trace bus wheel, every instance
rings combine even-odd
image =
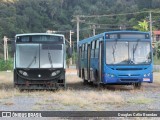
[[[134,88],[135,89],[140,89],[141,87],[141,83],[135,83],[133,84]]]
[[[105,85],[101,83],[97,83],[97,86],[98,90],[103,90],[105,87]]]
[[[84,79],[83,80],[83,85],[87,85],[88,83],[88,81]]]

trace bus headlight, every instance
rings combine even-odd
[[[19,69],[19,73],[24,76],[28,76],[28,73],[26,71],[20,70]]]
[[[108,73],[108,74],[105,75],[108,77],[115,77],[115,75],[113,74]]]
[[[144,77],[148,77],[152,74],[149,73],[148,74],[144,74]]]
[[[114,77],[114,75],[112,74],[109,76]]]
[[[59,74],[60,72],[60,70],[58,70],[53,72],[52,72],[51,76],[55,76]]]
[[[144,77],[147,77],[147,74],[144,74]]]
[[[28,73],[27,72],[23,72],[24,77],[25,76],[28,76]]]

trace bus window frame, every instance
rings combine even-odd
[[[95,41],[94,39],[91,43],[91,58],[95,58]]]

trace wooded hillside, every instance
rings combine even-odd
[[[0,5],[0,35],[1,39],[5,35],[12,38],[18,33],[39,32],[46,32],[46,30],[64,31],[75,30],[76,28],[76,23],[70,21],[74,19],[74,15],[105,15],[116,14],[131,13],[145,11],[149,11],[151,10],[157,12],[160,10],[160,0],[1,0]],[[138,21],[141,21],[145,19],[148,20],[149,13],[146,12],[139,14],[122,15],[109,17],[81,18],[81,19],[85,19],[85,22],[80,24],[80,37],[89,36],[92,34],[91,27],[92,23],[97,23],[97,29],[96,33],[109,30],[115,30],[121,28],[119,27],[123,27],[126,29],[133,29],[134,25],[138,24]],[[154,29],[160,29],[159,21],[160,19],[160,13],[153,13]],[[68,33],[64,33],[67,37]]]

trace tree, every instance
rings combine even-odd
[[[141,21],[143,22],[139,21],[138,20],[138,25],[134,26],[133,27],[133,28],[138,30],[141,31],[149,31],[149,26],[147,21],[145,20]]]

